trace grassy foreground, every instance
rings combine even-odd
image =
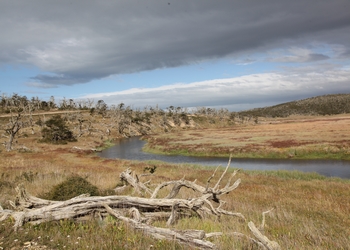
[[[274,207],[274,210],[266,216],[265,234],[269,239],[277,241],[284,249],[349,249],[350,241],[350,181],[336,178],[326,178],[316,174],[282,171],[263,172],[255,171],[241,171],[237,177],[242,179],[241,185],[234,191],[222,198],[227,201],[223,209],[239,212],[258,226],[261,222],[261,213]],[[197,179],[198,184],[205,184],[214,169],[180,164],[176,165],[160,162],[143,162],[120,160],[102,159],[84,151],[76,151],[71,148],[80,142],[76,142],[68,145],[57,145],[37,144],[32,152],[0,152],[0,204],[5,210],[10,208],[8,200],[15,200],[15,186],[22,183],[30,194],[41,197],[53,187],[73,175],[79,175],[98,187],[101,193],[108,193],[119,184],[119,173],[129,167],[141,174],[145,169],[157,166],[155,175],[146,177],[153,185],[170,180],[185,178],[191,181]],[[149,249],[152,245],[154,249],[189,249],[173,242],[167,242],[151,239],[139,232],[134,231],[126,225],[111,218],[102,222],[94,220],[78,223],[70,221],[53,222],[35,226],[26,225],[16,233],[12,228],[13,222],[9,219],[0,223],[0,249],[22,249],[31,242],[40,246],[45,246],[49,249]],[[202,220],[195,218],[181,220],[174,227],[180,229],[200,229],[210,232],[222,231],[225,235],[211,240],[221,249],[256,249],[253,245],[243,239],[234,237],[229,233],[238,232],[250,235],[247,223],[232,217],[223,217],[219,220],[209,218]],[[194,194],[187,190],[182,190],[181,197],[192,197]],[[215,183],[219,176],[218,174],[210,183]],[[132,194],[130,189],[125,193]],[[157,225],[163,225],[162,221]]]

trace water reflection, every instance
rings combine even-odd
[[[306,172],[316,172],[323,175],[345,178],[350,178],[350,161],[324,160],[301,160],[279,159],[233,159],[230,166],[248,170],[296,170]],[[118,158],[123,159],[144,161],[149,160],[156,160],[174,163],[184,163],[197,164],[209,166],[217,166],[219,165],[226,166],[229,158],[201,157],[179,156],[181,155],[174,156],[160,155],[147,153],[142,151],[142,148],[146,142],[139,139],[139,137],[133,137],[131,138],[121,139],[116,142],[115,146],[104,150],[98,155],[105,158]]]

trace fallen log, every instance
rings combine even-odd
[[[137,230],[141,230],[156,239],[162,239],[175,240],[183,244],[204,249],[215,249],[215,245],[206,239],[212,237],[218,237],[224,234],[220,232],[206,233],[201,230],[179,230],[155,227],[151,225],[154,220],[166,220],[168,228],[173,226],[177,221],[183,217],[195,216],[202,217],[206,215],[225,216],[235,216],[240,218],[245,222],[245,217],[240,213],[236,213],[222,209],[226,202],[221,199],[221,196],[230,192],[237,188],[241,182],[239,178],[231,185],[233,177],[237,174],[237,170],[233,172],[225,185],[220,185],[228,170],[231,158],[223,173],[219,178],[214,187],[210,188],[210,181],[214,178],[218,168],[214,172],[208,179],[205,187],[198,184],[194,181],[190,181],[183,179],[176,181],[171,181],[159,184],[153,191],[140,181],[135,173],[128,169],[120,174],[120,178],[125,182],[129,184],[142,196],[149,195],[151,198],[116,195],[108,196],[95,196],[83,195],[64,201],[51,201],[38,198],[27,193],[23,186],[16,187],[17,195],[15,201],[10,203],[14,210],[4,210],[0,206],[0,222],[11,216],[15,220],[14,229],[16,230],[26,223],[34,224],[65,219],[78,219],[90,215],[98,214],[101,219],[109,214],[114,217],[127,223]],[[279,250],[280,247],[277,242],[269,240],[263,233],[265,222],[265,215],[273,210],[270,210],[263,213],[262,222],[258,230],[253,222],[249,222],[248,226],[255,238],[237,232],[229,233],[235,236],[244,237],[258,245],[263,249],[272,250]],[[198,196],[186,199],[182,199],[176,198],[182,187],[189,188],[198,193]],[[162,188],[173,185],[168,195],[164,198],[156,198]]]
[[[125,209],[134,207],[144,212],[167,211],[171,212],[174,203],[178,204],[178,207],[184,210],[190,210],[195,213],[198,211],[202,210],[203,201],[199,199],[188,200],[182,199],[154,199],[126,196],[118,196],[94,196],[90,197],[86,196],[79,196],[66,201],[54,201],[48,205],[42,207],[42,201],[38,204],[34,203],[37,201],[32,195],[19,200],[24,200],[25,204],[20,204],[16,207],[14,204],[14,209],[18,208],[18,210],[12,212],[12,217],[14,217],[16,222],[15,227],[16,229],[27,222],[33,224],[39,224],[43,222],[65,219],[72,219],[83,216],[92,212],[104,210],[104,203],[113,208]],[[21,192],[20,195],[26,195],[26,192]]]
[[[115,211],[105,203],[105,207],[108,213],[117,218],[127,223],[137,230],[141,230],[147,234],[148,234],[154,238],[164,240],[164,239],[169,240],[175,240],[183,244],[202,249],[215,249],[216,247],[212,242],[204,240],[205,236],[205,232],[200,230],[194,230],[176,231],[166,228],[162,228],[150,226],[146,224],[141,223],[136,220],[125,217]]]

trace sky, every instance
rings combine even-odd
[[[14,93],[47,100],[53,95],[58,103],[62,99],[104,100],[108,105],[124,104],[136,108],[142,108],[148,106],[164,108],[171,106],[189,108],[201,107],[226,108],[233,112],[258,107],[263,107],[325,94],[350,93],[350,0],[295,0],[291,1],[271,0],[254,1],[250,0],[111,0],[0,0],[0,95],[10,96]]]

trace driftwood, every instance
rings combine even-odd
[[[133,177],[132,174],[133,173],[130,169],[126,169],[128,170],[122,172],[120,175],[120,179],[128,183],[133,187],[136,192],[142,196],[144,196],[144,192],[149,194],[153,193],[152,192],[144,183],[140,182],[138,177],[135,173]]]
[[[66,219],[79,219],[92,216],[96,214],[102,218],[108,215],[112,216],[127,223],[137,230],[140,230],[154,238],[159,239],[175,240],[182,244],[203,249],[215,249],[215,245],[206,239],[216,236],[217,237],[224,234],[220,232],[212,232],[206,233],[201,230],[189,230],[181,231],[170,228],[162,228],[151,226],[152,222],[158,220],[166,220],[167,227],[172,227],[180,218],[192,216],[197,216],[201,218],[207,215],[221,216],[225,215],[238,217],[245,222],[246,218],[240,213],[236,213],[222,209],[225,203],[221,200],[221,196],[230,192],[237,188],[242,180],[238,179],[231,185],[233,177],[237,174],[237,170],[231,175],[225,186],[220,188],[222,181],[228,170],[230,164],[230,160],[223,173],[215,184],[211,189],[210,182],[214,177],[218,169],[218,167],[208,179],[205,187],[198,184],[194,181],[190,181],[183,179],[176,181],[171,181],[159,184],[153,191],[139,180],[138,176],[129,169],[120,174],[121,180],[132,186],[137,193],[144,197],[124,196],[120,195],[104,196],[95,196],[83,195],[64,201],[51,201],[38,198],[27,193],[23,187],[16,187],[17,195],[16,200],[10,203],[14,210],[4,210],[0,207],[0,222],[10,216],[15,220],[14,226],[15,231],[25,223],[38,224],[45,222]],[[233,236],[244,237],[259,245],[263,249],[276,250],[281,248],[276,242],[270,240],[262,234],[265,221],[265,214],[272,210],[263,213],[263,220],[258,230],[253,222],[249,222],[248,226],[255,238],[236,232],[231,233]],[[199,195],[190,199],[179,199],[175,197],[183,187],[191,189]],[[160,190],[168,186],[172,187],[168,195],[164,198],[158,198]]]
[[[140,223],[139,221],[123,216],[111,208],[107,205],[105,205],[107,212],[113,216],[127,223],[136,229],[141,230],[145,232],[155,238],[158,239],[176,240],[181,243],[195,247],[198,247],[202,249],[215,249],[215,245],[209,241],[204,240],[205,236],[205,232],[200,230],[192,230],[178,231],[166,228],[162,228],[150,226],[146,224]]]

